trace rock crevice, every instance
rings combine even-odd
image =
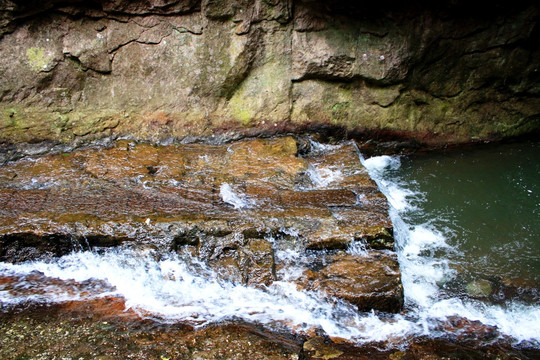
[[[205,137],[218,130],[249,134],[324,126],[334,126],[358,133],[410,136],[427,143],[465,142],[531,133],[539,130],[539,6],[532,2],[497,1],[488,9],[477,9],[462,1],[427,4],[419,0],[411,3],[360,4],[343,0],[329,4],[305,0],[257,1],[103,1],[92,3],[47,1],[36,3],[8,2],[3,5],[0,29],[0,125],[3,129],[0,141],[14,143],[49,140],[67,143],[76,135],[72,128],[88,127],[87,139],[128,135],[141,139]],[[119,126],[105,131],[91,126],[105,114],[118,120]],[[59,128],[55,120],[58,112],[68,114],[69,122]],[[168,117],[166,124],[155,125],[155,117]]]

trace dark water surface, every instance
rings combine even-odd
[[[403,158],[397,176],[408,183],[422,197],[411,202],[423,210],[407,213],[407,223],[427,223],[445,234],[447,244],[455,251],[445,251],[444,255],[458,272],[458,283],[446,287],[451,291],[461,291],[474,296],[491,295],[492,300],[504,301],[516,297],[528,302],[537,302],[540,279],[540,141],[494,145],[468,150]]]

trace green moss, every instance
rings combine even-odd
[[[349,103],[347,102],[340,102],[334,104],[331,109],[332,121],[335,124],[341,123],[345,123],[349,116]]]
[[[248,110],[242,107],[234,106],[232,106],[231,111],[233,117],[245,126],[247,126],[250,122],[252,118],[252,116]]]
[[[245,126],[261,114],[265,114],[265,120],[273,121],[282,119],[286,115],[280,112],[284,108],[278,105],[287,103],[288,90],[287,85],[286,68],[280,64],[276,63],[269,63],[252,71],[248,77],[237,88],[233,90],[234,94],[229,102],[230,112],[233,118],[241,123]],[[267,110],[272,109],[272,111]]]
[[[51,123],[51,130],[57,135],[64,131],[65,131],[69,121],[69,116],[61,114],[59,114],[56,119],[54,119]]]
[[[440,111],[442,114],[446,114],[450,108],[450,104],[446,102],[442,102],[440,105]]]
[[[16,120],[18,117],[18,113],[17,109],[11,108],[7,108],[2,111],[2,114],[0,118],[0,129],[3,129],[15,126],[16,124]]]
[[[49,61],[49,57],[45,55],[45,49],[40,47],[34,47],[27,49],[26,53],[28,65],[30,66],[32,70],[37,71],[42,71],[46,69]]]
[[[338,113],[342,112],[347,109],[349,105],[348,102],[344,102],[340,103],[337,103],[332,106],[332,112],[334,113]]]

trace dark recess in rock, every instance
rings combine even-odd
[[[422,146],[442,147],[446,145],[486,141],[538,133],[540,126],[540,54],[539,5],[533,1],[495,1],[486,6],[465,1],[391,1],[381,2],[287,0],[271,1],[156,1],[75,1],[5,1],[0,10],[0,77],[0,142],[12,143],[54,141],[63,143],[88,142],[110,136],[129,136],[139,139],[160,141],[166,139],[219,139],[331,127],[344,129],[344,135],[399,141],[391,146],[411,140]]]

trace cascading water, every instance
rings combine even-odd
[[[508,303],[504,305],[490,304],[454,294],[445,288],[458,274],[446,255],[460,251],[446,242],[451,229],[438,226],[429,221],[419,221],[424,194],[415,190],[411,183],[404,183],[397,173],[400,168],[400,157],[380,156],[362,161],[389,200],[406,300],[405,313],[394,315],[358,312],[354,307],[314,292],[298,291],[290,280],[301,275],[295,272],[295,264],[311,261],[292,249],[276,249],[276,257],[289,266],[280,270],[281,280],[265,288],[246,287],[219,279],[212,270],[189,255],[123,247],[76,252],[48,261],[38,261],[16,264],[0,263],[0,273],[4,278],[16,279],[0,285],[0,302],[7,306],[27,301],[44,302],[56,302],[114,295],[124,297],[127,307],[165,322],[187,322],[198,326],[224,320],[238,319],[301,331],[321,327],[328,335],[349,339],[358,343],[373,342],[387,342],[392,346],[406,345],[404,339],[419,335],[439,336],[445,334],[439,325],[449,317],[458,316],[480,321],[487,325],[496,326],[501,333],[512,337],[518,342],[523,341],[540,342],[540,306],[533,304]],[[339,176],[339,169],[324,170],[322,174],[312,167],[310,177],[326,184],[332,176]],[[235,206],[244,204],[243,199],[229,188],[223,187],[220,195]],[[348,251],[361,255],[363,249],[356,246]],[[282,230],[294,237],[295,228]]]
[[[127,307],[166,322],[184,321],[196,325],[203,325],[224,320],[237,319],[279,326],[289,325],[300,331],[312,328],[321,328],[330,335],[365,341],[382,341],[406,330],[395,325],[390,325],[373,314],[360,315],[352,306],[323,298],[320,294],[298,291],[293,283],[286,281],[275,282],[265,290],[243,286],[219,280],[213,271],[188,255],[166,254],[159,256],[151,251],[138,251],[127,249],[109,249],[101,252],[76,252],[50,262],[36,262],[14,265],[2,263],[0,269],[3,276],[19,278],[19,282],[9,290],[0,291],[0,300],[5,304],[16,304],[24,301],[53,302],[73,300],[87,300],[93,297],[120,296],[125,297]],[[307,261],[299,258],[294,252],[278,252],[277,256],[288,257],[290,261]],[[30,294],[24,290],[21,296],[15,289],[39,287],[39,291]],[[76,287],[56,282],[50,282],[51,279],[59,279],[70,283],[87,284]],[[294,277],[293,270],[288,273]]]
[[[534,302],[528,304],[518,300],[509,299],[501,304],[495,304],[477,299],[452,288],[453,281],[459,276],[458,270],[469,255],[457,245],[449,245],[448,240],[455,236],[455,229],[460,227],[451,216],[445,216],[444,205],[441,212],[438,207],[429,213],[425,208],[426,194],[418,190],[409,173],[402,173],[399,157],[380,156],[364,160],[364,164],[391,204],[391,216],[394,226],[396,241],[405,293],[405,302],[410,315],[425,334],[442,335],[441,331],[435,331],[436,323],[453,316],[463,317],[473,321],[477,320],[486,325],[495,326],[503,334],[514,338],[516,342],[529,341],[538,344],[540,340],[540,306]],[[534,178],[528,185],[538,186]],[[472,182],[469,178],[455,181]],[[438,177],[433,173],[429,173],[427,177]],[[447,173],[438,176],[453,177]],[[532,194],[533,190],[527,189],[527,193]],[[534,163],[525,166],[538,166]],[[537,211],[540,204],[536,203]],[[440,179],[434,179],[435,184]],[[534,241],[533,234],[530,240]]]

